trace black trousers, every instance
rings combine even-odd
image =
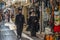
[[[31,36],[36,36],[36,28],[37,27],[33,26],[31,28]]]
[[[17,35],[20,36],[21,39],[23,29],[23,25],[17,25]]]

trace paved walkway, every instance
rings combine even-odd
[[[12,24],[9,25],[9,23],[7,23],[7,26],[3,24],[0,25],[0,40],[17,40],[17,35],[16,30],[12,30],[13,28],[13,24],[11,29],[10,25]],[[22,34],[22,40],[34,40],[32,38],[27,35],[23,33]]]
[[[17,40],[17,34],[15,29],[15,25],[12,23],[6,23],[3,25],[2,23],[0,26],[0,40]],[[22,33],[22,38],[20,39],[25,40],[41,40],[41,39],[34,37],[32,37],[26,34],[27,33]]]

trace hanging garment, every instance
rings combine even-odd
[[[54,40],[59,40],[59,36],[55,35],[54,36]]]
[[[54,37],[51,35],[46,35],[45,38],[45,40],[54,40]]]
[[[53,40],[53,36],[51,34],[50,36],[50,40]]]
[[[54,30],[53,28],[54,32],[60,32],[60,25],[56,26],[54,26]]]
[[[46,36],[45,40],[49,40],[49,35],[46,35]]]

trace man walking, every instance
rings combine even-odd
[[[17,36],[20,40],[21,38],[21,37],[23,29],[24,20],[24,16],[22,14],[22,8],[19,7],[18,10],[19,14],[18,12],[18,15],[16,15],[15,23],[17,27],[17,35],[19,36]]]

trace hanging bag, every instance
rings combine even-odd
[[[46,35],[45,38],[45,40],[54,40],[53,37],[53,35]]]

